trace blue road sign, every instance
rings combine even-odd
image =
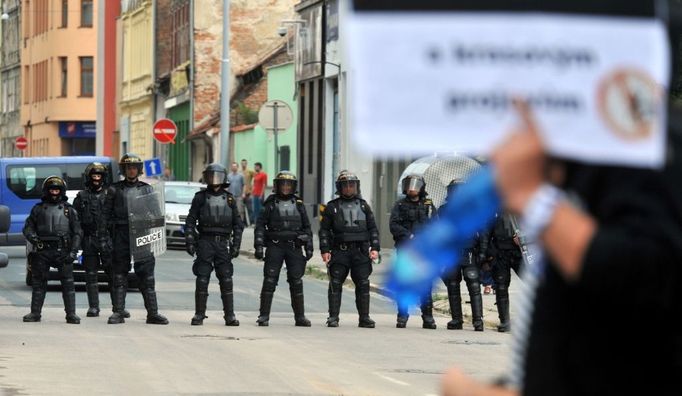
[[[145,175],[148,176],[157,176],[161,175],[163,170],[161,166],[161,162],[159,158],[152,158],[152,159],[144,161]]]

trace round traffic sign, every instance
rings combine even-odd
[[[19,150],[23,150],[27,148],[28,144],[28,140],[23,136],[20,136],[15,139],[15,147]]]
[[[165,144],[170,143],[175,144],[175,138],[177,134],[177,126],[173,121],[169,119],[163,118],[155,122],[153,128],[153,137],[161,143]]]
[[[277,133],[282,132],[289,128],[293,121],[293,114],[291,108],[286,102],[279,100],[270,100],[262,105],[259,114],[259,123],[261,127],[268,131],[271,131]]]

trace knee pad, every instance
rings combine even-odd
[[[209,278],[205,277],[197,277],[196,282],[196,290],[198,291],[207,292],[208,290],[209,282]]]
[[[446,284],[448,295],[460,295],[460,284],[457,282],[451,281],[453,282],[449,282]]]
[[[263,285],[264,290],[270,292],[274,292],[278,283],[278,279],[274,277],[266,276],[264,279]]]
[[[356,291],[359,293],[365,293],[369,292],[370,288],[370,283],[368,279],[361,279],[356,282]]]
[[[343,284],[343,280],[338,279],[336,278],[332,278],[330,282],[330,289],[335,292],[340,292],[342,289]]]

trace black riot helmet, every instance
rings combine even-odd
[[[352,198],[360,195],[360,181],[358,177],[354,174],[350,172],[346,171],[340,173],[336,181],[336,194],[341,196],[345,198]],[[355,190],[352,194],[348,195],[343,195],[343,188],[348,186],[355,186]]]
[[[228,187],[230,183],[227,177],[227,172],[226,168],[222,165],[218,163],[210,163],[205,169],[202,174],[203,182],[210,186],[219,186]]]
[[[134,154],[130,153],[125,153],[121,158],[119,162],[119,171],[121,175],[126,176],[126,168],[130,165],[134,165],[138,170],[138,177],[143,174],[143,163],[142,159],[138,156]]]
[[[42,190],[43,198],[49,199],[53,201],[62,201],[67,199],[66,194],[67,186],[65,181],[60,177],[55,175],[51,175],[45,179],[42,185]],[[58,189],[60,191],[59,195],[52,195],[49,191],[53,189]]]
[[[108,174],[107,169],[105,165],[99,162],[93,162],[86,167],[83,173],[83,182],[85,186],[96,189],[107,184],[107,178]],[[92,176],[96,174],[102,175],[100,180],[93,180]]]
[[[409,191],[413,190],[414,191],[418,191],[418,195],[422,198],[426,196],[427,194],[425,190],[425,181],[423,177],[419,175],[415,174],[411,174],[402,179],[402,190],[403,194],[407,195]]]
[[[297,178],[292,172],[288,171],[282,171],[277,174],[273,180],[274,192],[278,195],[285,196],[292,195],[296,193],[297,183]],[[282,190],[285,185],[291,186],[289,192],[285,194]]]

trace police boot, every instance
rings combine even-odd
[[[290,286],[291,303],[295,318],[295,326],[304,327],[311,327],[311,322],[305,316],[304,298],[302,280],[298,280],[293,282]]]
[[[405,328],[409,318],[409,314],[407,309],[400,307],[398,307],[398,311],[396,323],[396,328]]]
[[[498,294],[497,297],[497,307],[500,323],[498,326],[498,332],[510,332],[510,303],[508,295],[506,296],[502,296]]]
[[[202,325],[204,319],[208,317],[205,315],[206,311],[206,306],[208,295],[208,287],[209,279],[204,277],[199,277],[196,279],[195,296],[195,314],[191,321],[191,325]]]
[[[62,295],[65,307],[66,317],[66,322],[70,324],[80,324],[80,317],[76,315],[75,310],[76,310],[75,303],[75,290],[63,290]],[[73,280],[70,285],[73,287]],[[67,288],[63,284],[63,289]]]
[[[457,294],[448,296],[452,320],[447,323],[447,329],[454,329],[461,330],[463,327],[463,319],[460,293],[458,292]]]
[[[113,304],[115,297],[114,298],[115,289],[114,284],[113,277],[110,273],[106,273],[109,278],[108,282],[110,298],[112,302],[112,312],[116,312],[113,308]],[[130,317],[130,313],[124,307],[122,311],[122,315],[125,319]],[[125,287],[127,291],[127,276],[125,277],[126,280]],[[123,308],[125,305],[125,299],[123,302]]]
[[[89,317],[98,317],[100,312],[99,303],[99,292],[97,280],[97,273],[86,273],[87,280],[86,285],[86,289],[89,306],[86,316]]]
[[[326,323],[328,327],[339,327],[339,316],[341,303],[342,293],[342,283],[331,279],[328,290],[329,316]]]
[[[436,329],[437,325],[433,317],[432,311],[433,309],[433,303],[431,297],[427,297],[424,301],[421,306],[422,318],[423,322],[422,324],[422,328],[427,329]]]
[[[269,318],[273,296],[273,292],[262,291],[260,297],[260,305],[259,316],[257,322],[259,326],[269,326]]]
[[[369,280],[362,280],[356,289],[356,307],[358,311],[359,317],[359,322],[358,327],[367,328],[375,328],[375,321],[372,320],[369,315],[370,298],[369,289]]]
[[[120,324],[125,322],[124,309],[127,290],[127,275],[122,275],[118,274],[113,276],[113,287],[111,288],[112,304],[112,308],[113,314],[108,319],[108,324]]]
[[[31,305],[31,312],[23,317],[23,322],[41,322],[41,312],[45,297],[45,290],[34,286],[32,294]]]
[[[484,331],[483,315],[482,308],[482,297],[480,293],[480,286],[479,288],[479,293],[475,295],[470,296],[471,301],[472,315],[472,321],[475,331]]]
[[[223,304],[225,326],[239,326],[239,322],[236,318],[234,313],[233,302],[233,283],[231,278],[228,278],[220,280],[221,297]]]
[[[147,315],[146,322],[148,324],[167,325],[169,322],[167,318],[162,315],[158,314],[158,305],[156,293],[154,289],[145,289],[142,293],[143,298],[145,307],[147,311]]]

